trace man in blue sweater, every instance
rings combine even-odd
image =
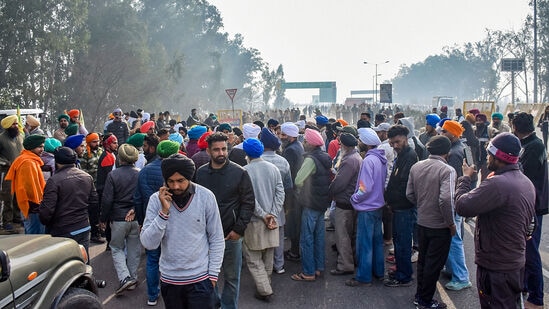
[[[194,174],[195,169],[193,161],[180,154],[175,154],[163,160],[161,164],[162,174],[166,184],[150,197],[143,227],[141,233],[141,242],[146,249],[152,250],[162,246],[162,253],[160,258],[161,290],[165,308],[215,308],[217,299],[214,290],[222,263],[225,245],[220,215],[215,196],[211,191],[190,181]]]

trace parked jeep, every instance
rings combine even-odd
[[[93,275],[91,266],[87,265],[88,258],[85,248],[69,238],[52,237],[48,235],[11,235],[7,236],[0,236],[0,308],[103,308],[97,294],[97,284]]]

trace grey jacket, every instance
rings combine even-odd
[[[456,182],[456,171],[449,165],[443,157],[435,155],[430,155],[427,160],[420,161],[412,166],[407,184],[406,195],[409,201],[417,205],[417,224],[424,227],[436,229],[450,227],[454,222],[453,216],[454,202],[454,197]]]

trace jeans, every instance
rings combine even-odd
[[[162,282],[161,285],[161,292],[166,309],[173,309],[177,308],[184,309],[202,309],[215,308],[216,301],[214,289],[210,280],[207,279],[202,281],[186,285],[173,285]]]
[[[542,227],[543,216],[537,216],[537,227],[533,234],[531,239],[526,242],[526,258],[524,278],[524,288],[529,293],[527,300],[532,303],[539,306],[543,306],[544,291],[544,282],[542,264],[539,249]]]
[[[157,249],[151,250],[146,250],[147,261],[146,262],[146,271],[147,291],[148,299],[152,301],[157,299],[159,295],[160,289],[159,282],[160,284],[159,275],[159,261],[161,253],[160,245]]]
[[[45,232],[45,227],[41,222],[38,213],[29,213],[27,218],[23,218],[24,230],[25,228],[25,234],[44,234]]]
[[[137,221],[125,222],[127,221],[114,221],[110,223],[112,231],[110,245],[114,265],[119,281],[124,280],[127,276],[137,279],[137,270],[140,262],[141,244],[139,238],[139,227]]]
[[[450,249],[446,266],[447,270],[452,273],[452,282],[465,283],[469,282],[469,273],[466,264],[462,236],[462,224],[463,218],[455,213],[454,215],[454,222],[456,226],[456,232],[451,241]]]
[[[404,283],[411,282],[413,271],[411,259],[412,251],[412,243],[413,233],[417,220],[417,210],[415,207],[404,210],[393,210],[393,239],[396,265],[397,269],[394,275],[395,279]]]
[[[372,282],[372,274],[377,277],[380,278],[384,276],[384,254],[382,228],[382,208],[371,211],[359,211],[357,214],[358,219],[357,230],[356,247],[358,267],[356,273],[356,280],[362,282],[368,283]]]
[[[313,276],[316,271],[324,271],[325,267],[324,265],[325,261],[325,236],[324,211],[319,211],[304,207],[302,212],[300,245],[303,273],[308,276]]]
[[[224,280],[223,285],[223,290],[220,296],[221,300],[221,305],[223,309],[234,308],[238,308],[238,303],[242,262],[242,238],[235,240],[225,240],[225,246],[224,257],[222,267],[222,271]],[[216,284],[216,291],[218,294],[218,287]]]

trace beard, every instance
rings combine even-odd
[[[289,144],[290,143],[289,141],[284,139],[283,141],[281,138],[281,142],[282,148],[286,148]]]
[[[223,164],[226,162],[227,158],[224,156],[218,156],[216,157],[212,157],[212,161],[216,163],[217,164]]]
[[[156,153],[144,152],[144,155],[148,163],[152,158],[154,158],[156,154]]]
[[[63,129],[67,128],[68,127],[68,123],[60,123],[60,128]]]
[[[14,138],[18,136],[20,132],[18,128],[13,128],[11,127],[7,129],[8,135],[12,138]]]

